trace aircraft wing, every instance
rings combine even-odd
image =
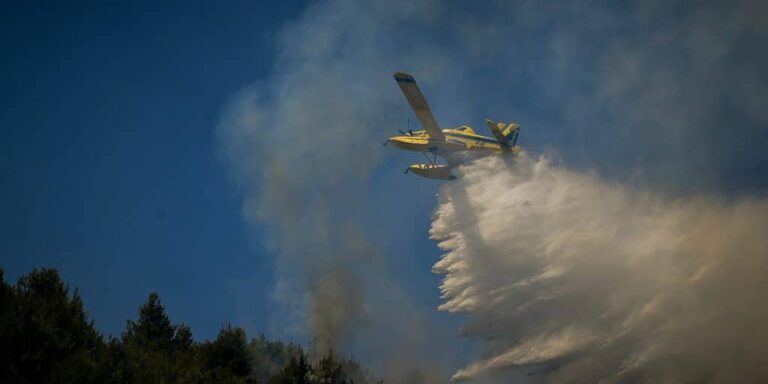
[[[445,140],[445,136],[434,117],[426,100],[418,87],[414,78],[408,74],[399,72],[394,74],[394,77],[414,112],[431,139],[440,140]]]

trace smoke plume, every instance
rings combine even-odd
[[[360,359],[378,375],[397,382],[416,369],[432,382],[448,377],[451,368],[443,367],[444,352],[429,353],[427,349],[450,342],[451,327],[430,325],[434,316],[431,306],[416,302],[404,289],[400,276],[392,271],[390,257],[383,257],[382,247],[373,240],[381,237],[382,224],[370,225],[373,212],[383,201],[384,191],[372,190],[370,178],[387,153],[381,144],[389,134],[396,133],[393,106],[404,102],[391,76],[400,61],[415,63],[427,52],[411,50],[401,44],[399,56],[390,55],[396,46],[389,32],[410,21],[420,23],[431,14],[421,12],[426,5],[403,7],[383,2],[371,4],[345,1],[328,1],[309,6],[304,15],[276,35],[277,62],[265,81],[242,88],[231,100],[223,114],[218,129],[223,155],[244,198],[244,215],[261,240],[270,240],[269,249],[275,256],[273,302],[268,314],[271,334],[310,344],[315,357],[331,350]],[[404,126],[407,108],[400,113]],[[439,51],[430,58],[445,57]],[[373,13],[377,18],[360,17]]]
[[[445,253],[433,270],[445,275],[441,288],[445,301],[441,310],[470,315],[461,333],[486,340],[486,356],[455,373],[454,380],[484,379],[502,383],[517,370],[543,382],[637,382],[660,383],[699,382],[766,382],[768,373],[764,360],[768,353],[768,279],[768,238],[765,233],[768,220],[768,200],[755,198],[727,199],[711,196],[672,198],[602,180],[594,174],[576,172],[543,158],[534,159],[524,156],[514,161],[497,157],[483,158],[463,168],[463,178],[442,187],[430,234]]]
[[[760,333],[749,328],[763,312],[747,310],[761,289],[750,290],[763,266],[754,237],[765,217],[763,200],[736,200],[713,196],[768,190],[768,108],[768,55],[764,55],[768,33],[765,1],[672,1],[586,2],[496,1],[473,3],[420,0],[409,2],[332,0],[313,2],[301,15],[270,37],[276,56],[271,70],[233,96],[218,124],[222,152],[244,199],[243,214],[274,257],[274,285],[269,334],[311,343],[318,353],[332,348],[353,354],[391,382],[415,381],[444,382],[456,367],[475,357],[466,339],[455,340],[453,317],[434,313],[435,298],[423,253],[426,219],[437,184],[403,177],[400,171],[421,157],[380,147],[387,136],[416,121],[390,75],[399,70],[415,75],[441,125],[446,128],[467,124],[483,132],[482,118],[522,123],[521,145],[536,151],[555,146],[573,169],[594,169],[608,179],[647,186],[657,192],[640,191],[533,159],[504,166],[496,160],[484,160],[466,167],[464,178],[443,188],[432,233],[447,253],[435,269],[446,273],[444,310],[471,315],[463,334],[489,339],[487,357],[457,373],[458,378],[478,377],[522,364],[553,379],[578,371],[582,377],[617,377],[616,366],[623,377],[673,377],[689,371],[716,378],[753,362],[761,344],[740,339],[747,331],[757,341]],[[697,369],[719,352],[709,371]],[[723,332],[706,332],[717,322]]]

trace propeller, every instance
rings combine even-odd
[[[397,130],[401,135],[408,136],[413,136],[413,131],[414,130],[410,129],[410,119],[408,119],[408,127],[407,132],[404,131],[400,129],[397,129]],[[389,142],[389,139],[382,144],[383,146],[387,146]]]
[[[410,169],[410,167],[409,167],[405,169],[404,174],[405,174],[409,173]]]

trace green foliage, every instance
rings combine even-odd
[[[144,343],[147,347],[162,348],[170,348],[171,342],[175,333],[175,327],[171,325],[170,319],[167,316],[164,308],[160,302],[159,296],[156,292],[152,292],[145,303],[140,306],[139,311],[139,318],[137,322],[127,320],[127,328],[123,336],[124,342],[131,342]]]
[[[119,383],[198,383],[205,373],[200,363],[199,349],[194,343],[191,330],[186,325],[173,325],[168,317],[157,293],[152,292],[146,302],[140,306],[138,321],[127,321],[126,329],[120,341],[112,340],[113,356],[117,356],[113,366],[113,381]]]
[[[174,324],[168,316],[158,294],[153,292],[139,308],[137,320],[128,320],[120,338],[111,337],[105,341],[88,318],[77,290],[71,293],[55,269],[34,270],[20,279],[15,286],[7,284],[0,268],[0,383],[108,383],[121,384],[144,383],[180,384],[184,383],[267,384],[320,384],[375,383],[354,360],[339,360],[332,352],[312,364],[300,345],[268,340],[262,335],[248,342],[244,329],[227,324],[222,327],[214,341],[195,342],[190,328],[183,324]]]
[[[277,341],[269,341],[263,334],[256,338],[252,339],[248,346],[252,359],[252,363],[253,371],[252,376],[257,383],[268,383],[272,378],[281,374],[283,368],[287,366],[292,359],[297,359],[304,356],[303,351],[299,345]]]
[[[319,384],[346,384],[347,380],[346,375],[341,362],[337,360],[332,350],[327,355],[320,359],[317,365],[315,374],[316,378],[315,382]]]
[[[300,350],[298,356],[291,356],[287,365],[276,374],[271,377],[269,381],[270,384],[306,384],[310,383],[311,373],[311,368],[307,362],[303,352]]]
[[[220,379],[225,377],[229,380],[240,380],[246,382],[251,372],[251,359],[246,340],[246,335],[244,330],[240,328],[234,328],[227,323],[219,332],[218,336],[214,341],[203,344],[202,348],[204,360],[204,369],[211,374],[215,374]]]
[[[57,271],[50,269],[35,270],[21,278],[15,287],[8,286],[3,279],[0,290],[1,309],[0,342],[2,353],[0,382],[9,383],[61,383],[68,382],[89,383],[102,381],[99,358],[104,348],[103,339],[88,320],[77,291],[70,295],[68,287],[62,282]]]

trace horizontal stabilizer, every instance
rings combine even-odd
[[[514,147],[516,143],[520,128],[519,124],[512,122],[508,124],[499,122],[500,123],[493,122],[492,120],[486,119],[486,123],[490,130],[497,139],[502,146],[507,147]]]

